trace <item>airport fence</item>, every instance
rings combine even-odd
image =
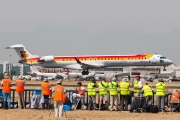
[[[41,95],[41,90],[33,89],[26,89],[24,92],[24,103],[26,108],[29,104],[30,107],[31,100],[34,94],[35,95]],[[18,108],[18,98],[14,89],[12,89],[11,92],[11,108]],[[72,103],[72,105],[75,104],[74,98],[73,97],[73,93],[76,93],[76,90],[66,90],[67,95],[69,99]],[[171,93],[169,93],[165,95],[165,105],[168,106],[169,106],[169,101]],[[0,89],[0,107],[3,107],[3,98],[2,89]],[[85,106],[88,106],[88,93],[86,90],[85,94],[86,92],[85,97]],[[132,91],[129,97],[128,104],[131,104],[132,103],[133,93]],[[96,103],[99,103],[100,99],[100,95],[99,95],[97,90],[96,99]],[[156,99],[155,95],[155,91],[153,95],[153,99],[152,103],[155,104]],[[110,97],[108,97],[108,102],[110,102]],[[141,93],[141,96],[143,96],[143,93]],[[118,93],[119,99],[120,97],[120,96]],[[52,97],[52,93],[50,96]],[[120,99],[118,100],[120,101]]]

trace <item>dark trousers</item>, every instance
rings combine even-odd
[[[121,105],[120,110],[123,111],[125,111],[123,110],[128,111],[128,101],[129,95],[120,95],[120,107]]]
[[[96,109],[96,96],[89,96],[89,102],[88,109],[91,109],[91,107],[94,109]]]
[[[46,109],[44,108],[49,109],[49,95],[43,95],[44,97],[44,103],[42,103],[42,109]]]

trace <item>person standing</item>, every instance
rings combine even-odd
[[[89,101],[88,110],[92,109],[91,108],[92,106],[93,110],[94,110],[98,109],[96,107],[96,87],[97,87],[95,79],[91,79],[90,82],[90,84],[89,82],[87,86],[88,90],[88,95]]]
[[[127,82],[127,79],[123,79],[121,83],[120,81],[120,106],[121,106],[120,110],[123,111],[123,110],[128,111],[128,101],[130,94],[130,89],[129,91],[130,84],[131,83]],[[124,107],[125,105],[125,109]]]
[[[152,100],[153,96],[152,98],[153,94],[153,90],[151,85],[150,87],[147,82],[143,87],[142,91],[144,92],[144,95],[146,99],[146,106],[148,106],[152,105]]]
[[[10,77],[6,74],[5,73],[4,78],[1,83],[3,98],[3,104],[4,110],[6,108],[7,110],[10,109],[11,102],[10,99],[11,85],[12,87],[11,83],[11,79],[8,78]],[[6,106],[6,102],[8,102],[8,107],[7,109]]]
[[[107,84],[106,79],[107,78],[103,77],[101,82],[99,84],[98,82],[99,93],[100,97],[99,106],[99,110],[100,110],[103,103],[103,100],[107,106],[108,103],[107,100],[108,91],[107,89],[108,87],[108,82]]]
[[[65,90],[63,85],[62,87],[62,80],[58,80],[57,83],[57,84],[52,90],[53,93],[54,91],[54,103],[55,113],[55,117],[59,118],[63,117],[63,105],[65,101]]]
[[[16,90],[18,97],[18,104],[20,104],[21,109],[24,109],[25,108],[24,97],[24,91],[25,81],[24,81],[22,76],[18,76],[20,77],[16,80]]]
[[[156,85],[156,104],[158,107],[160,112],[161,110],[163,113],[164,109],[165,95],[165,90],[166,86],[162,78],[160,81],[159,79],[159,81]]]
[[[140,97],[140,93],[142,92],[142,82],[140,80],[140,76],[136,76],[136,80],[134,81],[132,81],[132,85],[134,90],[133,89],[134,93],[134,99],[136,97]]]
[[[109,108],[112,112],[113,108],[114,104],[115,106],[115,110],[119,109],[118,108],[118,90],[117,92],[118,84],[116,78],[112,78],[112,80],[109,84],[110,99],[110,104]]]
[[[44,103],[42,103],[42,109],[46,109],[44,108],[49,109],[49,97],[51,93],[51,89],[50,91],[51,87],[51,86],[47,78],[44,78],[44,82],[41,84],[42,94],[44,98],[45,102],[44,100]],[[45,106],[46,104],[46,108]]]

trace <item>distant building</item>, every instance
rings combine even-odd
[[[24,73],[29,73],[30,71],[30,66],[28,66],[24,65]]]
[[[12,69],[15,73],[15,75],[20,75],[20,66],[13,66]]]
[[[0,61],[0,66],[1,66],[0,70],[1,68],[0,73],[8,72],[6,73],[10,72],[10,68],[12,67],[12,63],[11,66],[9,61]]]
[[[16,74],[14,75],[20,75],[21,65],[14,65],[12,62],[11,65],[9,61],[0,61],[0,73],[6,73],[4,72],[10,73],[11,69],[13,72],[14,73]],[[24,69],[23,67],[24,73],[29,73],[30,71],[30,67],[26,65],[24,65]]]
[[[0,73],[3,73],[3,64],[0,64]]]

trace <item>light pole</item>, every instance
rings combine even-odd
[[[12,74],[11,71],[12,73],[11,69],[12,71],[11,61],[11,53],[10,56],[10,62],[9,69],[9,73],[10,79]]]

